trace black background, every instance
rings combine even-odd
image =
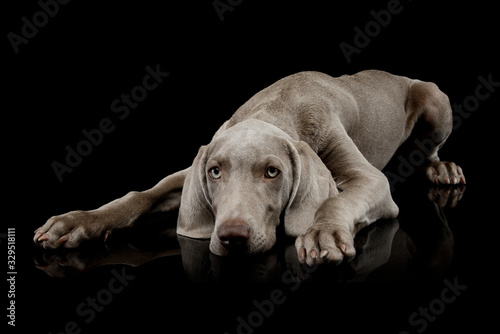
[[[41,7],[33,0],[3,10],[4,34],[3,138],[4,214],[2,233],[9,227],[16,227],[17,271],[17,331],[39,326],[39,333],[59,333],[75,316],[75,305],[105,286],[111,277],[109,267],[68,279],[52,279],[34,267],[33,257],[37,251],[31,240],[34,230],[51,216],[77,209],[93,209],[132,190],[142,190],[153,186],[162,177],[189,166],[200,145],[208,143],[219,126],[252,95],[286,75],[309,69],[337,76],[374,68],[435,83],[457,104],[475,93],[479,75],[500,82],[497,9],[492,2],[461,2],[401,1],[402,10],[348,63],[338,45],[342,42],[354,44],[355,27],[364,28],[373,18],[369,12],[386,9],[388,1],[355,2],[285,1],[245,1],[225,14],[222,22],[210,1],[162,2],[144,1],[108,3],[72,1],[59,7],[59,12],[15,53],[6,35],[11,31],[20,35],[23,15],[30,19]],[[466,326],[488,328],[497,321],[492,317],[498,296],[495,250],[497,216],[490,214],[495,210],[497,171],[497,119],[499,91],[492,94],[456,129],[441,152],[442,159],[455,161],[465,169],[468,186],[460,205],[447,212],[455,235],[457,257],[448,277],[468,286],[467,290],[424,332],[451,332]],[[82,332],[191,332],[199,330],[236,333],[237,315],[244,316],[253,310],[252,300],[267,298],[274,285],[230,286],[189,284],[182,280],[180,258],[175,257],[129,270],[137,278],[92,324],[82,327]],[[324,284],[304,287],[289,297],[256,332],[279,331],[294,333],[304,331],[360,333],[370,330],[397,333],[408,328],[408,315],[438,296],[444,286],[442,279],[430,283]],[[116,128],[59,183],[51,165],[55,161],[64,162],[67,144],[73,148],[83,139],[82,130],[96,128],[103,118],[110,118]],[[171,74],[122,121],[111,110],[110,103],[142,82],[147,66],[156,67]],[[2,297],[2,310],[8,305]]]

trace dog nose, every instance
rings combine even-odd
[[[222,246],[229,249],[232,248],[241,248],[246,247],[247,242],[250,236],[250,228],[247,223],[240,221],[230,221],[220,224],[222,225],[218,228],[217,235]]]

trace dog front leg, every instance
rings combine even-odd
[[[326,262],[338,263],[345,259],[349,260],[355,256],[354,239],[355,234],[362,228],[379,219],[386,218],[395,218],[399,211],[391,196],[388,181],[382,173],[374,168],[370,173],[364,173],[352,179],[346,184],[344,190],[336,196],[328,198],[319,208],[316,213],[313,225],[308,229],[304,235],[298,237],[295,244],[298,252],[299,261],[311,266],[317,263]]]
[[[42,226],[35,231],[34,242],[46,249],[53,249],[61,247],[70,248],[75,248],[81,245],[84,241],[101,238],[105,240],[112,231],[119,228],[129,227],[142,215],[150,212],[171,210],[180,207],[180,194],[189,168],[164,178],[154,188],[141,192],[131,191],[123,197],[104,205],[97,209],[88,211],[72,211],[65,214],[52,217]]]
[[[326,166],[330,171],[341,191],[338,195],[329,198],[320,206],[315,215],[314,222],[304,235],[297,237],[296,245],[300,261],[312,265],[318,262],[340,262],[344,258],[351,258],[355,255],[354,240],[355,233],[364,226],[382,218],[395,218],[399,211],[391,196],[389,183],[384,174],[367,161],[347,134],[341,123],[337,120],[332,127],[333,136],[329,139],[330,144],[321,152],[320,156]]]

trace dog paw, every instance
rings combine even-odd
[[[97,238],[103,235],[107,236],[109,232],[105,229],[103,225],[96,223],[97,216],[91,212],[87,211],[74,211],[61,215],[52,217],[42,226],[35,231],[34,242],[45,249],[68,248],[75,248],[80,246],[84,241]]]
[[[464,184],[460,186],[438,187],[437,186],[429,188],[428,195],[429,200],[435,203],[440,207],[455,207],[462,198],[466,188]]]
[[[349,260],[353,258],[356,253],[354,246],[353,234],[347,228],[335,225],[314,225],[310,227],[304,235],[297,237],[295,244],[298,254],[299,262],[312,266],[318,263],[339,263],[344,259]]]
[[[432,182],[436,184],[467,184],[461,167],[455,164],[454,162],[437,161],[431,163],[427,166],[425,171],[428,179]]]

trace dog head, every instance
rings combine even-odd
[[[285,211],[284,220],[286,233],[291,236],[297,236],[304,233],[313,222],[315,212],[324,200],[338,192],[330,172],[319,158],[306,143],[294,140],[284,132],[273,125],[257,120],[246,120],[217,134],[209,145],[201,147],[186,179],[183,190],[177,230],[178,234],[194,238],[211,238],[210,249],[216,255],[226,255],[232,252],[258,253],[269,250],[276,243],[276,228],[280,222],[280,214]]]

